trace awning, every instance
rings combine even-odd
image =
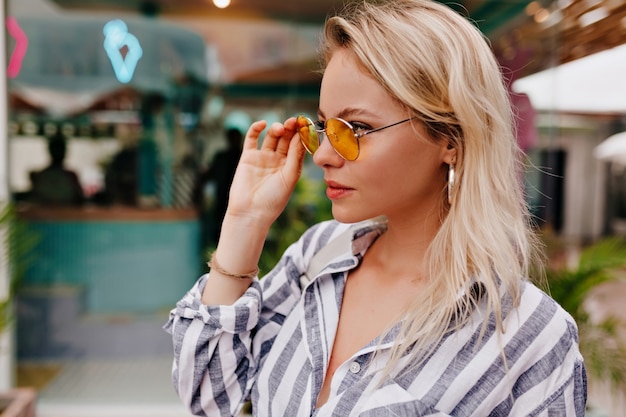
[[[196,33],[177,25],[144,17],[128,16],[122,18],[130,35],[136,39],[141,47],[141,55],[133,69],[132,77],[126,82],[117,77],[112,62],[104,48],[105,36],[103,29],[108,22],[118,18],[114,16],[90,15],[75,13],[56,13],[52,11],[41,15],[17,12],[12,15],[28,38],[28,47],[17,76],[8,80],[9,94],[17,95],[23,100],[51,114],[63,116],[77,113],[84,110],[104,96],[121,89],[130,88],[140,91],[170,95],[182,79],[207,84],[207,60],[205,56],[206,46],[204,39]],[[122,43],[121,63],[128,62],[130,48]],[[10,40],[9,51],[14,50],[15,40]],[[37,8],[30,7],[34,14]]]
[[[529,95],[533,107],[537,110],[589,114],[626,114],[626,44],[571,62],[519,79],[513,83],[513,90],[519,93],[525,93]]]

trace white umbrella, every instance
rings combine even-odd
[[[598,159],[615,163],[626,166],[626,131],[624,132],[618,133],[611,136],[595,147],[593,152],[595,157]]]

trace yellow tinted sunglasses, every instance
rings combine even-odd
[[[305,148],[310,154],[314,154],[320,146],[321,140],[321,134],[325,133],[336,153],[346,160],[353,161],[358,158],[360,150],[359,139],[364,136],[387,128],[401,124],[414,119],[413,117],[385,126],[369,130],[357,132],[357,128],[341,118],[330,118],[325,121],[314,121],[300,114],[297,118],[297,129],[302,143]]]

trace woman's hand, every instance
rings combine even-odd
[[[301,173],[305,152],[296,133],[296,118],[290,118],[283,124],[275,123],[270,126],[260,148],[258,148],[259,135],[266,126],[266,121],[259,121],[252,124],[246,135],[240,160],[231,185],[228,206],[221,228],[220,238],[214,255],[219,261],[222,271],[217,268],[213,269],[203,291],[202,302],[207,305],[230,305],[239,298],[250,284],[250,280],[234,278],[232,274],[245,274],[255,270],[270,227],[284,209],[293,191]]]
[[[258,145],[259,135],[266,126],[266,121],[258,121],[252,124],[246,135],[241,157],[231,187],[228,207],[226,217],[243,217],[269,227],[276,219],[284,209],[290,197],[301,174],[305,151],[296,132],[296,118],[290,118],[284,124],[272,123],[259,149]]]

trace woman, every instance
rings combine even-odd
[[[166,327],[173,334],[175,355],[173,374],[178,395],[198,415],[236,415],[249,397],[256,416],[393,416],[585,415],[586,375],[577,344],[577,328],[571,317],[527,280],[534,244],[519,180],[518,151],[515,143],[509,102],[497,63],[479,30],[447,7],[427,0],[402,0],[377,5],[360,2],[327,21],[322,48],[324,70],[317,123],[303,117],[272,125],[258,150],[257,143],[265,122],[255,122],[249,129],[233,185],[219,243],[210,264],[211,269],[177,305]],[[288,249],[276,267],[259,282],[256,267],[269,226],[284,208],[300,174],[305,151],[299,141],[312,153],[314,162],[323,169],[334,220],[315,225]],[[322,270],[303,282],[314,255],[349,229],[351,244],[330,254]]]

